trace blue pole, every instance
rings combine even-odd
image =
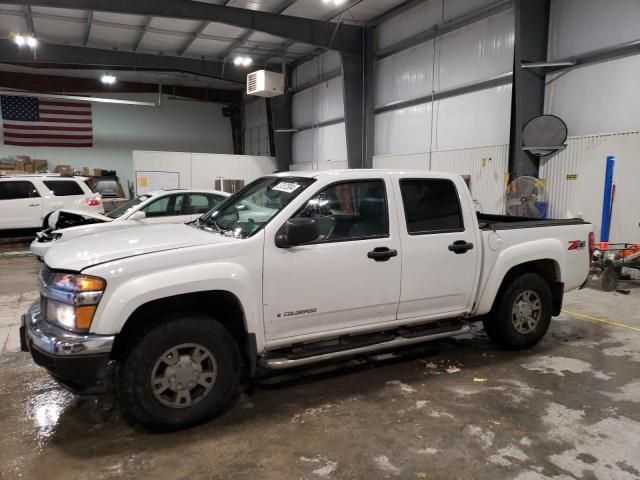
[[[604,189],[602,216],[600,236],[600,242],[608,242],[609,240],[611,205],[611,200],[615,158],[614,156],[607,156]]]

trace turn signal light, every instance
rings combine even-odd
[[[77,330],[87,330],[90,328],[95,310],[96,312],[97,305],[90,305],[84,306],[75,307],[75,325]]]

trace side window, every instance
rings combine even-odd
[[[142,209],[148,218],[182,215],[183,200],[184,196],[182,195],[168,195],[170,196],[165,196],[149,204],[149,205]]]
[[[209,195],[203,194],[190,194],[190,199],[189,214],[202,214],[208,211],[220,202],[214,197]]]
[[[82,189],[75,181],[71,180],[44,180],[43,182],[46,187],[53,192],[54,196],[65,196],[80,195],[84,195],[84,191]]]
[[[365,181],[343,182],[329,186],[307,202],[305,206],[297,213],[295,217],[315,217],[320,233],[319,242],[328,242],[352,240],[367,238],[376,238],[388,236],[389,231],[387,205],[384,182],[380,180],[369,180]]]
[[[455,185],[450,180],[430,179],[409,179],[400,181],[400,186],[407,225],[408,234],[424,234],[442,232],[463,231],[464,229],[460,205]]]
[[[28,181],[7,181],[5,182],[0,182],[0,200],[5,200],[29,198],[40,197],[38,192],[32,183]]]

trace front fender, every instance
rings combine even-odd
[[[476,305],[474,315],[482,315],[488,313],[491,309],[496,296],[505,277],[510,270],[519,265],[529,262],[543,260],[551,260],[555,262],[559,273],[557,280],[562,282],[560,265],[563,265],[564,252],[567,247],[558,239],[544,239],[528,242],[520,243],[511,247],[507,247],[499,253],[491,270],[485,278],[483,287],[480,292]]]

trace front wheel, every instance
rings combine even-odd
[[[552,294],[549,286],[543,277],[534,273],[526,273],[512,279],[499,298],[493,312],[483,320],[485,331],[490,339],[502,347],[510,350],[525,349],[534,346],[544,337],[550,324],[552,307]]]
[[[126,411],[141,424],[151,429],[172,430],[190,427],[207,421],[223,411],[232,398],[238,386],[240,367],[240,358],[236,342],[227,330],[218,322],[206,316],[189,314],[175,316],[160,323],[147,332],[131,345],[120,366],[117,382],[118,395]]]

